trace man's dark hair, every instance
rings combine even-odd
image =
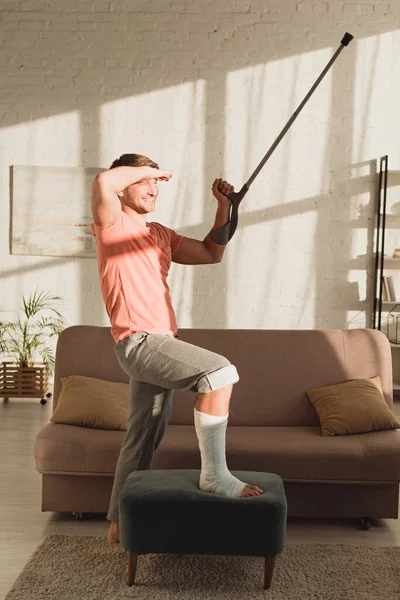
[[[115,160],[110,167],[110,169],[122,166],[139,167],[146,166],[159,169],[159,165],[146,156],[138,154],[122,154],[119,158]]]

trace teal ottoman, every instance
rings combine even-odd
[[[200,470],[178,470],[145,470],[132,472],[126,479],[119,499],[120,544],[128,553],[128,586],[134,585],[138,555],[150,553],[173,554],[205,554],[265,557],[264,589],[268,589],[271,584],[276,555],[282,553],[285,543],[287,512],[287,503],[282,479],[277,474],[251,471],[231,471],[240,480],[259,487],[264,490],[260,496],[244,498],[229,498],[199,490]]]

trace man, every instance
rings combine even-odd
[[[263,490],[240,481],[230,473],[226,465],[225,440],[229,406],[233,385],[239,378],[235,367],[225,357],[179,340],[175,315],[170,298],[167,277],[171,261],[182,264],[213,264],[221,261],[225,248],[213,242],[209,233],[203,241],[185,237],[158,223],[147,224],[145,216],[155,209],[159,181],[169,181],[172,171],[160,170],[157,164],[144,156],[136,154],[124,154],[112,164],[109,170],[99,174],[93,182],[92,191],[93,234],[96,240],[101,292],[111,324],[111,333],[116,343],[115,351],[122,368],[130,377],[128,426],[118,460],[107,518],[111,523],[107,538],[110,543],[119,542],[119,525],[118,504],[120,492],[127,476],[134,470],[150,469],[153,453],[162,440],[171,411],[173,391],[177,389],[197,392],[197,398],[194,407],[194,419],[201,457],[200,490],[232,497],[245,497],[259,495]],[[230,201],[226,196],[234,189],[228,182],[216,179],[211,187],[218,204],[214,230],[224,226],[228,222]],[[219,193],[218,184],[224,193]]]

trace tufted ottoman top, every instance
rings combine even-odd
[[[173,470],[146,470],[133,472],[127,477],[120,496],[119,504],[121,545],[128,551],[139,553],[211,554],[253,556],[275,556],[283,551],[286,531],[287,503],[282,479],[277,474],[251,471],[230,471],[242,481],[260,487],[264,492],[259,496],[244,498],[230,498],[199,490],[200,471],[195,469],[187,470],[177,469]]]

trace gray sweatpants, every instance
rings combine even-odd
[[[174,390],[188,390],[197,393],[209,392],[237,382],[239,378],[236,368],[224,357],[208,350],[185,342],[171,335],[165,334],[148,334],[144,332],[137,332],[116,344],[114,349],[121,366],[130,378],[129,397],[129,413],[127,430],[118,459],[107,518],[111,521],[119,521],[118,503],[121,490],[128,475],[133,471],[150,469],[154,452],[162,440],[171,412]]]

